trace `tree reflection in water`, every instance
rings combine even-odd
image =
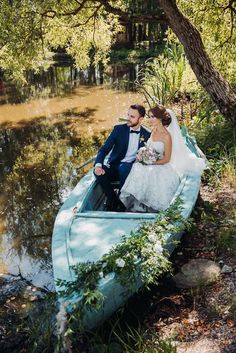
[[[52,231],[55,218],[59,208],[68,194],[87,170],[77,170],[76,167],[92,156],[96,154],[97,149],[104,139],[103,135],[95,137],[77,137],[73,136],[67,131],[43,124],[19,130],[8,130],[1,133],[0,140],[5,151],[1,171],[2,181],[2,188],[4,191],[4,197],[3,206],[6,217],[6,231],[8,235],[13,241],[13,246],[19,256],[25,252],[33,258],[39,260],[43,260],[46,266],[49,256]]]

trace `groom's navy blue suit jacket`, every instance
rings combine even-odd
[[[126,124],[116,125],[104,144],[99,150],[94,164],[99,163],[103,164],[105,158],[112,149],[112,151],[110,155],[108,162],[110,165],[119,164],[121,160],[125,157],[128,147],[130,132],[130,128]],[[148,130],[141,126],[140,130],[139,141],[139,148],[143,146],[150,136],[150,132]]]

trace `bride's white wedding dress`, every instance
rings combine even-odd
[[[137,212],[150,212],[160,210],[165,210],[169,205],[178,187],[180,180],[178,175],[173,168],[170,163],[168,163],[161,165],[145,165],[138,162],[135,162],[129,175],[126,180],[126,181],[121,190],[120,199],[126,207],[128,211]],[[150,137],[147,142],[147,146],[150,147],[160,154],[160,159],[162,159],[164,154],[164,143],[160,141],[152,141]]]
[[[153,212],[159,210],[165,210],[169,205],[177,189],[180,182],[180,178],[184,175],[200,176],[207,165],[206,157],[201,153],[198,157],[193,153],[189,149],[186,145],[180,129],[176,115],[172,110],[166,109],[171,118],[171,122],[167,129],[171,135],[172,139],[172,150],[170,162],[162,165],[144,165],[138,162],[134,164],[130,173],[127,178],[125,183],[121,190],[120,198],[128,210],[135,212]],[[160,141],[153,141],[149,139],[147,144],[160,153],[160,159],[163,158],[164,152],[164,143]]]

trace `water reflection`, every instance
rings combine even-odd
[[[120,89],[127,91],[134,90],[136,89],[135,82],[141,64],[128,63],[118,63],[109,65],[104,69],[103,65],[92,66],[85,70],[79,69],[73,66],[73,63],[66,63],[62,66],[61,62],[52,66],[46,71],[40,71],[39,73],[27,72],[27,85],[23,86],[4,81],[4,77],[0,77],[0,105],[7,104],[5,103],[16,104],[26,102],[30,99],[35,98],[52,98],[56,96],[64,97],[72,93],[74,88],[83,85],[104,85],[111,88]]]
[[[75,147],[68,146],[68,141],[62,139],[59,133],[59,130],[55,131],[48,129],[48,140],[41,131],[41,135],[35,135],[35,137],[41,137],[41,141],[36,138],[36,141],[32,142],[33,136],[25,136],[21,139],[16,139],[10,144],[11,148],[9,153],[5,155],[5,170],[11,170],[6,176],[3,182],[3,186],[6,204],[5,212],[7,213],[7,230],[16,238],[21,238],[21,244],[27,247],[31,242],[32,238],[47,236],[51,234],[53,220],[57,211],[65,196],[65,189],[73,188],[80,177],[80,173],[76,171],[76,167],[81,162],[95,154],[97,147],[97,142],[90,138],[74,141]],[[29,255],[44,256],[40,253],[40,248],[28,248]],[[11,157],[17,156],[15,160]],[[2,171],[2,176],[4,179],[4,174]],[[24,144],[28,140],[28,144]]]
[[[53,275],[50,251],[50,243],[48,238],[40,238],[32,240],[32,246],[37,247],[39,246],[41,254],[44,252],[45,261],[40,258],[32,257],[28,252],[28,248],[20,244],[21,240],[20,238],[16,239],[13,239],[10,234],[5,234],[1,235],[0,246],[0,250],[2,246],[3,251],[0,258],[0,268],[2,273],[9,273],[14,276],[20,276],[30,282],[35,286],[39,287],[44,288],[50,291],[54,291],[54,286]]]
[[[78,82],[89,79],[84,72],[75,72],[70,68],[53,67],[41,76],[31,76],[31,85],[21,89],[7,84],[0,94],[0,185],[1,189],[0,216],[0,272],[9,272],[16,275],[20,274],[37,286],[44,286],[53,289],[51,254],[51,238],[54,221],[59,208],[71,190],[86,171],[75,168],[95,154],[98,148],[104,140],[112,126],[117,123],[118,118],[125,115],[130,104],[138,102],[142,104],[143,98],[137,93],[109,89],[104,86],[77,86]],[[126,78],[127,72],[119,68],[113,75],[114,79],[119,76]],[[101,76],[95,72],[96,83],[105,81],[105,73]]]
[[[1,246],[4,250],[2,254],[2,261],[8,271],[16,275],[20,274],[30,280],[36,285],[44,284],[48,287],[52,286],[51,255],[51,238],[54,220],[60,206],[86,170],[79,170],[75,168],[85,160],[92,157],[96,152],[97,148],[104,138],[103,134],[94,138],[90,137],[77,138],[68,133],[66,126],[47,126],[46,122],[37,125],[30,124],[24,128],[9,129],[1,132],[0,137],[2,151],[1,180],[2,197],[1,210],[5,226],[2,230]],[[1,272],[5,270],[2,266]]]

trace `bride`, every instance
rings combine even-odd
[[[186,146],[176,117],[173,111],[167,109],[159,105],[149,110],[148,114],[152,127],[151,135],[147,143],[147,147],[159,154],[158,160],[152,161],[151,164],[142,164],[137,161],[134,165],[123,186],[120,193],[120,199],[126,207],[128,211],[139,212],[154,212],[160,210],[165,210],[169,205],[180,183],[180,178],[185,174],[201,174],[206,166],[204,158],[197,158]]]

